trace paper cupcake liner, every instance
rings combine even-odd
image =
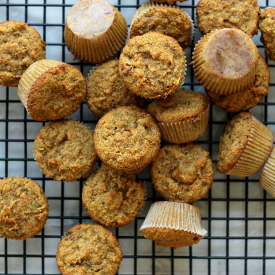
[[[272,151],[265,164],[261,173],[259,181],[260,185],[271,195],[274,197],[275,197],[275,181],[274,183],[275,175],[275,147],[273,147]]]
[[[247,144],[241,156],[232,169],[226,173],[226,174],[244,177],[250,176],[257,173],[261,169],[268,157],[272,148],[273,144],[274,137],[272,131],[266,126],[258,120],[252,115],[252,126],[248,140]]]
[[[201,226],[201,218],[200,213],[198,208],[189,204],[183,203],[163,201],[159,201],[152,204],[146,217],[140,229],[140,231],[146,228],[166,228],[185,231],[203,236],[208,232]]]
[[[161,133],[163,139],[168,142],[177,144],[186,143],[193,141],[199,138],[205,134],[208,128],[209,113],[210,107],[210,103],[206,110],[202,113],[193,118],[189,118],[185,120],[180,122],[164,123],[158,123]]]

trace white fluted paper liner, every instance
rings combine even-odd
[[[264,166],[260,176],[259,182],[262,187],[271,195],[274,197],[275,197],[275,146],[274,146]]]
[[[244,177],[250,176],[255,174],[262,168],[268,157],[271,151],[273,144],[274,136],[271,130],[252,115],[252,126],[248,140],[247,144],[241,156],[232,169],[226,173],[226,174]]]
[[[146,217],[140,229],[140,231],[146,228],[167,228],[177,230],[185,231],[204,236],[207,232],[201,225],[201,218],[199,208],[186,203],[182,203],[165,201],[160,201],[152,204]]]

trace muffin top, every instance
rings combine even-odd
[[[270,79],[270,74],[268,66],[263,57],[259,54],[259,59],[256,70],[256,73],[253,85],[249,89],[232,94],[226,95],[219,94],[215,92],[205,89],[207,93],[210,98],[214,103],[216,105],[222,109],[229,112],[237,112],[247,110],[257,105],[268,92],[269,81]]]
[[[143,207],[145,196],[145,187],[143,183],[136,180],[136,174],[130,173],[124,173],[113,169],[105,165],[103,165],[89,176],[84,185],[82,193],[82,201],[85,208],[91,218],[97,222],[108,227],[116,227],[123,226],[133,221],[137,216]]]
[[[94,147],[92,132],[84,125],[78,121],[70,120],[59,120],[57,121],[52,121],[42,128],[37,135],[34,141],[34,156],[38,164],[42,171],[46,176],[51,177],[58,181],[62,180],[71,181],[78,179],[88,173],[92,168],[96,160],[96,155]]]
[[[61,274],[71,275],[80,274],[90,274],[111,275],[115,275],[118,271],[123,255],[118,241],[111,231],[99,225],[91,224],[77,224],[68,230],[59,243],[56,258],[58,268]]]
[[[30,179],[18,177],[9,177],[1,180],[0,183],[0,234],[4,237],[19,240],[25,239],[33,236],[39,233],[46,223],[48,216],[48,203],[43,190],[37,183]]]
[[[154,0],[154,1],[163,3],[166,2],[169,4],[173,4],[174,3],[177,1],[181,2],[188,1],[186,0]]]
[[[87,92],[86,94],[87,104],[89,108],[93,113],[99,117],[101,117],[109,111],[120,106],[137,105],[137,106],[142,105],[142,99],[136,95],[129,91],[122,80],[119,73],[118,64],[118,60],[110,60],[109,62],[103,63],[94,69],[91,73],[87,79]]]
[[[176,144],[167,144],[163,146],[153,162],[151,168],[152,183],[157,191],[167,200],[177,202],[192,203],[202,198],[208,191],[212,184],[214,174],[212,162],[209,156],[209,152],[205,151],[201,146],[192,143],[178,145]]]
[[[200,0],[196,7],[196,15],[197,19],[198,27],[200,31],[203,35],[217,29],[226,28],[236,28],[240,29],[251,37],[258,32],[258,25],[260,10],[257,0],[229,0],[231,1],[223,0],[219,1],[213,0]]]
[[[125,46],[119,60],[119,71],[124,82],[130,91],[145,98],[154,98],[165,97],[177,89],[183,82],[185,70],[185,58],[184,51],[175,39],[160,33],[154,32],[149,32],[149,33],[131,38]]]
[[[23,23],[19,21],[6,21],[1,23],[0,24],[0,85],[17,87],[20,79],[25,70],[33,63],[38,60],[45,58],[45,43],[41,39],[40,34],[33,28],[28,26],[27,23]]]
[[[163,99],[164,98],[157,99],[153,101],[148,105],[147,110],[158,122],[163,122],[167,123],[172,122],[178,122],[190,118],[194,118],[200,114],[206,111],[209,106],[210,102],[206,96],[199,92],[193,92],[192,90],[184,89],[177,89],[174,93],[170,94],[167,98]]]
[[[140,171],[148,165],[153,159],[159,150],[161,138],[159,128],[151,115],[144,110],[134,106],[123,106],[112,110],[99,119],[94,131],[94,139],[96,152],[102,161],[114,169],[126,172],[136,172]]]

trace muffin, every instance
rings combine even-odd
[[[122,79],[129,90],[134,93],[145,98],[154,98],[165,97],[177,89],[183,82],[186,67],[184,51],[175,39],[160,33],[154,32],[150,32],[143,35],[133,37],[128,42],[121,53],[119,61],[119,69]]]
[[[59,243],[56,255],[56,260],[58,268],[61,274],[67,275],[74,274],[103,274],[114,275],[118,272],[121,261],[122,261],[123,255],[118,241],[111,231],[99,225],[91,224],[77,224],[67,231]]]
[[[95,149],[100,159],[106,164],[112,168],[127,173],[136,173],[140,171],[152,162],[159,150],[161,138],[159,128],[151,115],[144,110],[134,106],[123,106],[112,110],[99,119],[94,131],[94,137]]]
[[[155,241],[156,245],[161,246],[177,248],[187,246],[191,246],[199,242],[204,236],[207,232],[201,225],[201,219],[199,209],[195,206],[184,203],[160,201],[152,204],[146,217],[140,229],[140,233],[146,238]]]
[[[230,175],[245,177],[250,176],[258,172],[262,167],[266,161],[272,149],[274,137],[272,131],[251,114],[243,111],[235,115],[232,119],[228,121],[224,129],[224,132],[220,139],[218,156],[216,162],[216,167],[219,172]]]
[[[237,28],[241,30],[251,37],[258,33],[258,25],[260,10],[257,0],[229,0],[231,1],[223,0],[218,1],[216,0],[200,0],[196,7],[196,17],[198,25],[200,32],[204,35],[214,30],[225,28]]]
[[[160,128],[161,134],[163,139],[168,142],[180,144],[181,143],[187,143],[196,140],[205,134],[208,128],[208,124],[210,101],[206,96],[199,92],[193,92],[192,90],[184,89],[179,89],[164,99],[158,99],[153,101],[148,105],[147,110],[156,120]]]
[[[43,228],[48,218],[48,202],[43,190],[38,183],[30,179],[19,177],[9,177],[1,180],[0,183],[0,233],[3,237],[18,240],[23,240],[32,237],[40,232]]]
[[[64,36],[69,52],[70,51],[74,54],[75,58],[90,63],[97,63],[105,61],[115,55],[122,47],[126,41],[127,33],[127,25],[125,20],[121,13],[112,5],[108,2],[104,0],[82,0],[73,5],[69,11],[66,17]]]
[[[127,89],[120,76],[118,66],[118,60],[110,60],[110,61],[103,63],[94,69],[90,74],[87,79],[87,89],[86,98],[88,107],[96,116],[101,117],[109,111],[118,107],[123,106],[127,106],[132,105],[141,106],[145,103],[143,99],[129,91],[129,89]]]
[[[211,158],[209,153],[199,145],[192,143],[179,145],[175,144],[168,144],[164,145],[152,163],[150,171],[153,185],[157,192],[165,198],[165,200],[178,202],[191,203],[201,199],[208,191],[211,188],[214,176],[214,172]]]
[[[253,41],[250,37],[240,30],[236,29],[223,28],[223,29],[214,31],[204,36],[195,46],[193,57],[193,65],[196,77],[199,83],[207,89],[220,94],[231,94],[246,89],[253,84],[256,72],[257,65],[259,57],[259,53],[257,48]]]
[[[120,227],[129,224],[137,217],[143,206],[145,198],[146,192],[144,184],[136,180],[136,174],[132,173],[126,173],[115,170],[105,165],[104,165],[90,175],[86,181],[82,191],[82,202],[87,212],[91,218],[102,225],[109,227]]]
[[[25,70],[34,62],[45,58],[45,43],[41,39],[40,34],[33,28],[29,26],[25,23],[18,21],[6,21],[1,23],[0,24],[0,34],[1,32],[0,41],[0,85],[7,86],[17,87],[20,79]]]
[[[267,58],[271,60],[275,60],[275,35],[273,29],[274,31],[275,22],[274,17],[275,19],[275,8],[273,7],[268,7],[261,11],[261,13],[259,19],[259,28],[261,32],[261,36],[260,39],[263,44],[264,44],[265,54]]]
[[[66,181],[73,181],[80,178],[88,173],[92,168],[96,161],[97,156],[94,148],[93,135],[91,131],[84,125],[78,121],[70,120],[59,120],[57,121],[52,121],[42,128],[37,135],[34,141],[34,156],[40,168],[45,175],[59,181],[63,180]]]
[[[270,74],[268,66],[264,58],[260,54],[259,56],[258,65],[257,65],[255,78],[252,86],[246,90],[238,92],[233,94],[227,95],[222,95],[218,93],[213,92],[205,88],[207,94],[213,102],[216,105],[222,109],[228,112],[236,112],[248,110],[252,108],[258,104],[268,92],[269,82],[270,78]]]
[[[131,38],[138,35],[142,35],[150,31],[157,32],[170,36],[176,39],[179,44],[184,48],[185,48],[191,44],[193,33],[193,22],[189,15],[179,7],[175,5],[160,4],[151,0],[149,0],[139,7],[133,16],[131,25],[130,30],[130,36]]]
[[[172,4],[178,1],[181,2],[188,1],[186,0],[154,0],[154,1],[163,3],[166,2],[169,4]]]
[[[22,103],[32,118],[37,121],[58,120],[70,115],[79,109],[80,106],[84,99],[86,92],[86,84],[85,79],[80,71],[71,65],[58,61],[46,59],[43,59],[32,64],[23,74],[18,86],[18,95]]]

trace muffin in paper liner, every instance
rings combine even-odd
[[[135,36],[143,34],[150,31],[154,31],[159,32],[172,37],[176,39],[180,45],[184,48],[191,45],[194,33],[194,26],[193,21],[189,15],[177,5],[169,5],[166,3],[161,4],[153,1],[154,0],[149,0],[142,5],[138,8],[133,16],[130,28],[130,36],[131,38]]]
[[[60,61],[58,61],[47,59],[42,59],[32,64],[24,73],[19,81],[18,90],[18,95],[22,103],[32,118],[37,121],[58,120],[70,115],[79,109],[80,106],[84,99],[86,92],[86,85],[85,78],[79,70],[73,66]]]
[[[127,33],[127,26],[126,21],[120,12],[111,4],[104,0],[82,0],[72,6],[67,15],[65,24],[64,37],[69,51],[73,53],[76,59],[91,63],[97,63],[105,61],[115,55],[122,47],[126,41]]]
[[[252,39],[246,34],[240,30],[225,28],[219,30],[213,31],[202,37],[195,46],[193,54],[193,66],[196,78],[201,85],[214,92],[225,95],[234,93],[245,89],[252,85],[255,77],[259,53],[257,48]]]
[[[155,241],[156,245],[176,248],[186,246],[191,246],[199,242],[204,236],[207,232],[201,225],[201,218],[200,213],[198,208],[189,204],[174,202],[160,201],[152,204],[146,217],[140,229],[140,233],[146,238]]]
[[[260,170],[266,161],[272,149],[274,137],[271,130],[251,114],[247,112],[240,112],[229,121],[225,127],[224,133],[220,139],[219,152],[216,163],[216,167],[219,172],[230,175],[245,177],[255,174]]]
[[[263,167],[259,180],[260,185],[271,195],[274,197],[275,197],[275,186],[274,182],[275,176],[275,148],[274,146],[266,162]]]

